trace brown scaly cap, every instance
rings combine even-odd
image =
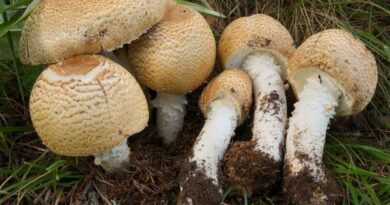
[[[185,94],[195,89],[205,81],[211,72],[215,63],[216,51],[216,43],[211,29],[205,19],[196,11],[188,7],[181,5],[175,5],[168,13],[166,17],[149,32],[129,46],[129,59],[139,80],[148,87],[157,91],[173,94]]]
[[[213,101],[217,99],[223,98],[227,98],[231,99],[236,106],[236,108],[239,114],[239,123],[241,124],[247,117],[250,111],[252,103],[252,83],[250,78],[244,71],[237,69],[231,69],[223,72],[211,81],[208,85],[203,91],[200,97],[199,102],[199,106],[206,117],[209,104]]]
[[[219,53],[224,69],[241,68],[244,60],[250,53],[261,51],[265,51],[274,55],[285,71],[287,70],[287,60],[295,50],[294,42],[288,30],[277,20],[269,16],[261,14],[258,14],[247,17],[238,18],[226,27],[221,37],[219,44]]]
[[[104,50],[110,51],[123,46],[124,44],[129,43],[136,39],[161,20],[172,2],[169,0],[155,0],[151,1],[139,0],[121,0],[111,1],[91,0],[85,1],[63,0],[42,0],[28,18],[22,32],[19,49],[19,54],[21,61],[25,64],[49,64],[59,62],[65,59],[76,55],[98,53]]]
[[[84,156],[91,155],[108,150],[121,143],[129,136],[142,130],[147,126],[149,111],[145,97],[137,81],[123,68],[110,60],[98,55],[83,55],[72,58],[60,63],[49,66],[38,78],[33,88],[30,99],[30,113],[33,124],[39,136],[47,147],[55,153],[68,156]]]
[[[374,57],[371,53],[360,40],[356,39],[349,33],[345,31],[337,29],[329,29],[316,34],[307,39],[296,51],[291,58],[289,63],[288,77],[294,91],[298,96],[306,82],[306,78],[312,75],[318,74],[320,72],[324,73],[334,79],[339,88],[342,92],[342,96],[337,111],[337,115],[348,115],[357,113],[364,109],[373,97],[378,79],[378,74],[376,62]]]

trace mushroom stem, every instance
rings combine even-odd
[[[243,68],[249,75],[252,79],[254,88],[256,105],[254,117],[253,134],[252,141],[256,141],[255,150],[260,151],[268,155],[276,162],[280,162],[282,158],[281,147],[284,142],[284,135],[287,119],[287,111],[286,98],[283,81],[281,75],[282,71],[280,66],[276,63],[274,58],[271,54],[263,53],[256,53],[248,56],[244,63]]]
[[[329,186],[326,184],[331,183],[330,179],[326,175],[325,170],[322,164],[323,149],[325,143],[326,131],[331,118],[335,115],[335,110],[338,105],[338,100],[341,95],[340,91],[332,80],[324,74],[313,75],[307,78],[307,82],[299,96],[299,100],[295,105],[295,109],[290,119],[286,142],[285,171],[285,191],[293,193],[287,195],[293,198],[293,203],[301,203],[294,199],[300,195],[310,196],[308,200],[321,204],[328,204],[323,201],[328,201],[330,196],[326,193]],[[293,190],[297,186],[308,186],[304,193],[297,193],[299,189]],[[333,192],[336,190],[329,190]]]
[[[94,163],[103,167],[103,169],[110,173],[119,172],[123,171],[126,165],[129,163],[130,159],[130,149],[127,144],[127,139],[120,144],[111,149],[111,150],[100,153],[94,155],[95,157]]]
[[[163,138],[165,143],[168,144],[175,142],[183,126],[185,113],[185,107],[187,103],[186,98],[185,100],[185,95],[175,95],[159,92],[158,91],[157,96],[153,101],[152,106],[157,108],[157,127],[159,135]]]
[[[227,148],[238,122],[238,114],[233,104],[228,99],[219,99],[210,103],[206,122],[197,139],[192,150],[192,156],[190,156],[187,162],[185,162],[181,171],[180,182],[180,188],[181,192],[180,197],[181,204],[218,204],[222,198],[222,192],[221,187],[218,181],[219,164]]]
[[[283,81],[280,73],[282,73],[281,66],[278,65],[272,55],[265,52],[256,52],[246,57],[243,65],[243,69],[251,78],[253,83],[256,105],[253,124],[253,136],[251,141],[236,142],[232,144],[225,156],[224,165],[224,171],[227,175],[228,179],[231,184],[239,184],[247,189],[249,194],[256,192],[264,192],[270,189],[270,187],[276,183],[281,166],[282,154],[282,147],[284,143],[284,134],[287,121],[286,104],[286,99]]]

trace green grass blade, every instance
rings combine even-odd
[[[176,0],[176,2],[190,7],[198,11],[198,12],[213,16],[221,18],[226,18],[226,16],[221,13],[205,7],[200,5],[196,3],[190,2],[183,0]]]
[[[0,132],[3,133],[12,133],[25,132],[29,132],[34,131],[34,130],[33,126],[22,126],[18,127],[0,127]]]
[[[18,14],[13,16],[10,20],[0,25],[0,37],[4,36],[5,34],[9,32],[11,28],[12,28],[19,23],[28,17],[28,16],[31,12],[37,5],[41,0],[33,0],[25,10],[23,13],[18,12]],[[7,13],[3,13],[3,15],[5,14]]]
[[[25,6],[31,3],[33,1],[31,0],[22,0],[18,1],[10,5],[6,5],[3,3],[1,8],[0,9],[0,14],[1,14],[8,11],[15,9],[21,6]]]

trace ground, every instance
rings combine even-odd
[[[110,176],[93,164],[93,158],[72,158],[55,155],[44,147],[32,128],[28,110],[28,99],[32,84],[43,68],[23,66],[17,58],[17,43],[24,18],[23,12],[28,4],[38,0],[24,0],[22,1],[0,1],[0,22],[9,22],[0,24],[0,204],[79,204],[109,203],[114,204],[174,204],[178,191],[178,174],[181,163],[188,153],[204,122],[203,117],[197,105],[199,94],[207,82],[188,96],[189,102],[184,130],[176,144],[164,146],[155,131],[153,117],[147,129],[128,140],[132,151],[132,164],[124,176]],[[367,1],[333,0],[327,1],[323,0],[313,1],[305,0],[279,1],[261,0],[198,0],[194,6],[202,12],[214,14],[209,8],[224,14],[226,18],[205,16],[212,27],[217,39],[227,24],[238,17],[258,13],[265,13],[278,19],[291,31],[297,46],[313,33],[328,28],[340,28],[348,30],[363,41],[375,55],[379,68],[379,82],[375,96],[371,104],[361,113],[355,116],[333,120],[328,134],[324,160],[331,173],[342,188],[344,195],[343,204],[390,204],[390,71],[389,67],[390,57],[390,27],[388,21],[390,16],[389,1],[383,0]],[[248,196],[244,189],[234,185],[224,184],[225,197],[224,204],[283,204],[280,185],[266,194]],[[251,117],[236,130],[234,141],[248,140],[251,132]],[[289,102],[295,101],[292,93],[288,90]],[[218,62],[213,77],[221,71]],[[5,6],[12,2],[14,6]],[[289,103],[289,112],[293,103]]]

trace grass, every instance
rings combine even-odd
[[[348,30],[364,42],[369,49],[375,54],[379,70],[379,82],[374,99],[363,113],[348,120],[342,121],[343,128],[334,128],[330,130],[325,150],[325,162],[346,192],[343,204],[390,204],[390,85],[390,26],[388,22],[390,15],[390,2],[385,0],[274,0],[200,0],[191,2],[178,0],[178,2],[191,6],[201,12],[212,16],[207,17],[217,38],[227,24],[238,17],[258,13],[265,13],[278,19],[289,29],[298,45],[312,34],[327,28],[340,28]],[[91,167],[81,159],[60,157],[47,151],[33,132],[28,112],[28,97],[33,83],[42,70],[39,66],[32,67],[21,65],[17,55],[17,45],[23,23],[27,16],[38,0],[0,0],[0,148],[0,203],[15,203],[32,200],[38,203],[67,203],[72,197],[74,192],[85,185],[86,173]],[[231,187],[226,193],[226,201],[248,204],[273,204],[273,198],[268,196],[256,196],[248,198],[244,190],[241,197],[235,198],[229,197],[229,191],[240,187]]]

